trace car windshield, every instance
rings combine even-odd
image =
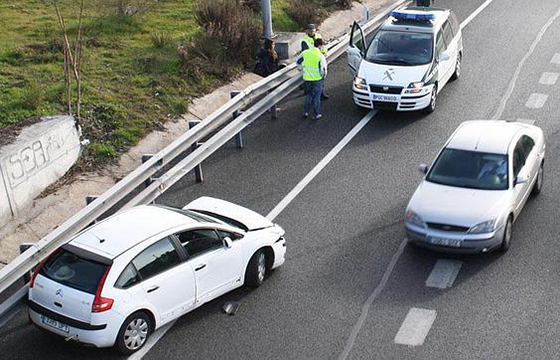
[[[507,155],[477,152],[446,148],[438,158],[427,176],[426,180],[435,183],[451,186],[487,190],[504,190],[508,188],[508,166]]]
[[[414,66],[427,64],[432,61],[433,53],[433,35],[429,33],[406,32],[396,31],[380,30],[374,37],[368,49],[366,56],[366,61],[378,64],[404,66]]]

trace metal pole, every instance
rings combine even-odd
[[[265,38],[272,39],[274,36],[272,28],[271,6],[270,1],[272,0],[262,0],[262,7],[263,29],[263,37]]]

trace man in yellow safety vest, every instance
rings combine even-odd
[[[313,24],[309,24],[307,29],[306,34],[301,43],[302,52],[308,49],[315,47],[314,42],[318,39],[322,39],[322,37],[316,30],[316,26]],[[325,93],[324,88],[321,95],[323,99],[327,99],[330,97]],[[322,54],[326,56],[327,50],[324,46],[321,49]]]
[[[303,118],[308,118],[312,106],[315,114],[315,119],[317,120],[323,118],[320,110],[321,102],[321,96],[323,88],[324,80],[327,74],[327,62],[325,57],[321,50],[323,46],[323,42],[321,38],[314,40],[314,46],[302,52],[295,62],[300,65],[302,70],[306,96],[305,101]]]

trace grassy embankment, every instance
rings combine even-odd
[[[202,32],[194,17],[194,0],[169,0],[144,14],[128,17],[117,17],[95,0],[87,2],[83,28],[84,37],[83,64],[82,126],[86,137],[92,141],[86,152],[86,158],[96,161],[113,158],[139,141],[144,134],[164,122],[185,112],[190,98],[204,94],[227,80],[216,75],[202,73],[193,78],[189,71],[185,71],[177,52],[177,44],[188,39],[195,39]],[[28,117],[65,113],[66,103],[63,64],[62,40],[54,7],[48,6],[41,0],[3,0],[0,6],[0,128],[17,123]],[[273,5],[274,31],[294,31],[301,27],[286,14],[290,5],[289,0],[274,0]],[[64,0],[61,7],[67,23],[71,40],[75,38],[77,27],[77,1]]]

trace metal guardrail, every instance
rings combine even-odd
[[[168,164],[193,145],[226,124],[230,122],[202,145],[192,152],[122,207],[124,209],[137,205],[151,202],[168,189],[180,179],[251,123],[257,119],[272,106],[280,101],[297,88],[303,81],[294,63],[246,88],[199,124],[188,131],[136,169],[88,205],[0,270],[0,294],[6,290],[72,237],[117,204],[164,166]],[[0,327],[22,307],[23,309],[27,286],[25,286],[0,305]],[[400,0],[381,12],[363,26],[364,34],[368,34],[380,25],[392,10],[410,2],[410,0]],[[328,44],[327,62],[332,62],[345,52],[350,35],[346,34]],[[246,107],[258,99],[258,101],[241,115],[231,122],[231,117],[233,113]],[[264,94],[268,94],[259,100]]]

